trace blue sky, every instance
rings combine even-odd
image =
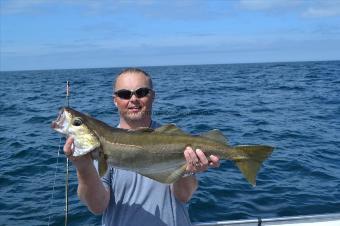
[[[180,0],[176,1],[156,0],[122,1],[114,0],[0,0],[1,13],[0,24],[0,70],[58,69],[167,65],[234,63],[292,61],[327,60],[340,60],[340,0],[237,0],[233,1],[193,0]]]

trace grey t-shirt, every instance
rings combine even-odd
[[[108,207],[105,211],[102,218],[102,224],[106,226],[186,226],[191,225],[188,212],[185,204],[176,199],[171,189],[171,185],[163,184],[134,172],[110,167],[106,174],[101,178],[105,186],[110,189],[110,199]],[[160,127],[158,123],[152,122],[152,128]]]

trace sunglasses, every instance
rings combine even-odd
[[[141,98],[147,96],[152,90],[152,89],[144,87],[140,88],[136,89],[138,90],[130,90],[122,89],[115,92],[113,93],[119,97],[119,98],[129,100],[134,94],[137,98]]]

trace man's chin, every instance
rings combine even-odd
[[[140,120],[144,118],[145,114],[144,114],[141,112],[130,112],[125,115],[127,119],[132,121],[136,121]]]

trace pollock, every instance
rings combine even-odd
[[[255,187],[256,181],[256,176],[261,166],[263,161],[267,159],[273,151],[273,147],[266,145],[245,145],[229,146],[227,140],[219,130],[214,130],[198,135],[190,135],[172,124],[164,125],[156,129],[146,128],[139,128],[135,130],[128,130],[112,127],[99,120],[70,108],[66,107],[61,109],[57,119],[52,122],[52,128],[60,133],[74,138],[74,149],[73,156],[78,157],[91,152],[92,157],[98,160],[99,166],[99,174],[102,175],[107,171],[108,164],[114,167],[133,171],[162,183],[172,183],[182,177],[186,170],[186,161],[184,157],[184,151],[187,146],[191,146],[194,149],[199,148],[203,150],[206,156],[215,155],[222,159],[233,161],[243,174],[247,181]]]

